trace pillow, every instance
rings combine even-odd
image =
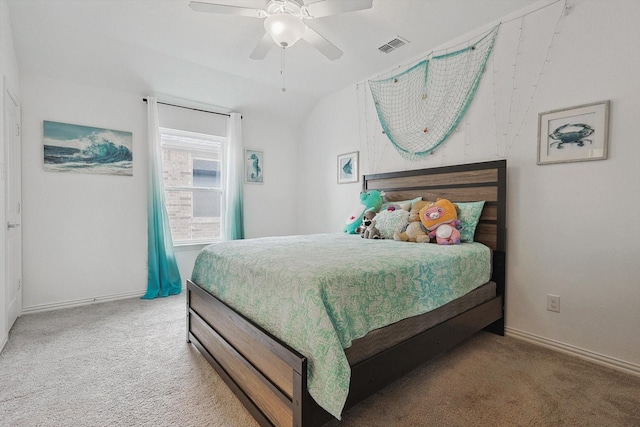
[[[404,209],[408,211],[410,211],[413,204],[418,201],[422,200],[422,197],[418,197],[410,200],[396,201],[385,201],[380,209],[380,212],[385,211],[386,211],[389,206],[392,205],[399,205]]]
[[[374,217],[376,227],[380,232],[382,238],[387,239],[393,239],[394,233],[401,230],[408,222],[409,212],[404,210],[397,210],[393,211],[383,210]]]
[[[461,222],[462,227],[460,231],[462,242],[473,242],[475,231],[480,218],[485,201],[480,201],[478,202],[458,202],[454,203],[459,207],[458,218]]]

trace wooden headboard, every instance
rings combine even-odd
[[[363,191],[380,190],[385,192],[385,200],[390,201],[406,200],[421,196],[428,200],[432,200],[436,197],[446,198],[454,202],[486,201],[475,235],[474,240],[482,243],[497,251],[505,252],[506,224],[506,160],[495,161],[397,172],[364,175],[363,184]]]
[[[363,175],[363,191],[380,190],[385,192],[385,199],[389,201],[406,200],[421,196],[428,200],[432,200],[436,197],[446,198],[454,202],[486,201],[474,238],[492,249],[494,254],[492,280],[498,284],[498,294],[505,295],[506,264],[506,160],[485,162],[396,172]]]

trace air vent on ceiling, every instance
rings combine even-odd
[[[389,53],[403,46],[408,43],[408,41],[398,36],[378,48],[381,52],[385,53]]]

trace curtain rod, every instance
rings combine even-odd
[[[176,107],[178,108],[189,109],[195,111],[208,113],[226,116],[230,118],[230,114],[211,111],[189,107],[174,104],[157,101],[156,101],[158,105],[159,104]],[[145,103],[147,102],[147,98],[142,98]]]

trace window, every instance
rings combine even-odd
[[[223,148],[227,138],[222,137],[164,128],[160,128],[162,145],[163,169],[166,203],[174,245],[208,243],[222,239],[224,203],[223,166]]]

